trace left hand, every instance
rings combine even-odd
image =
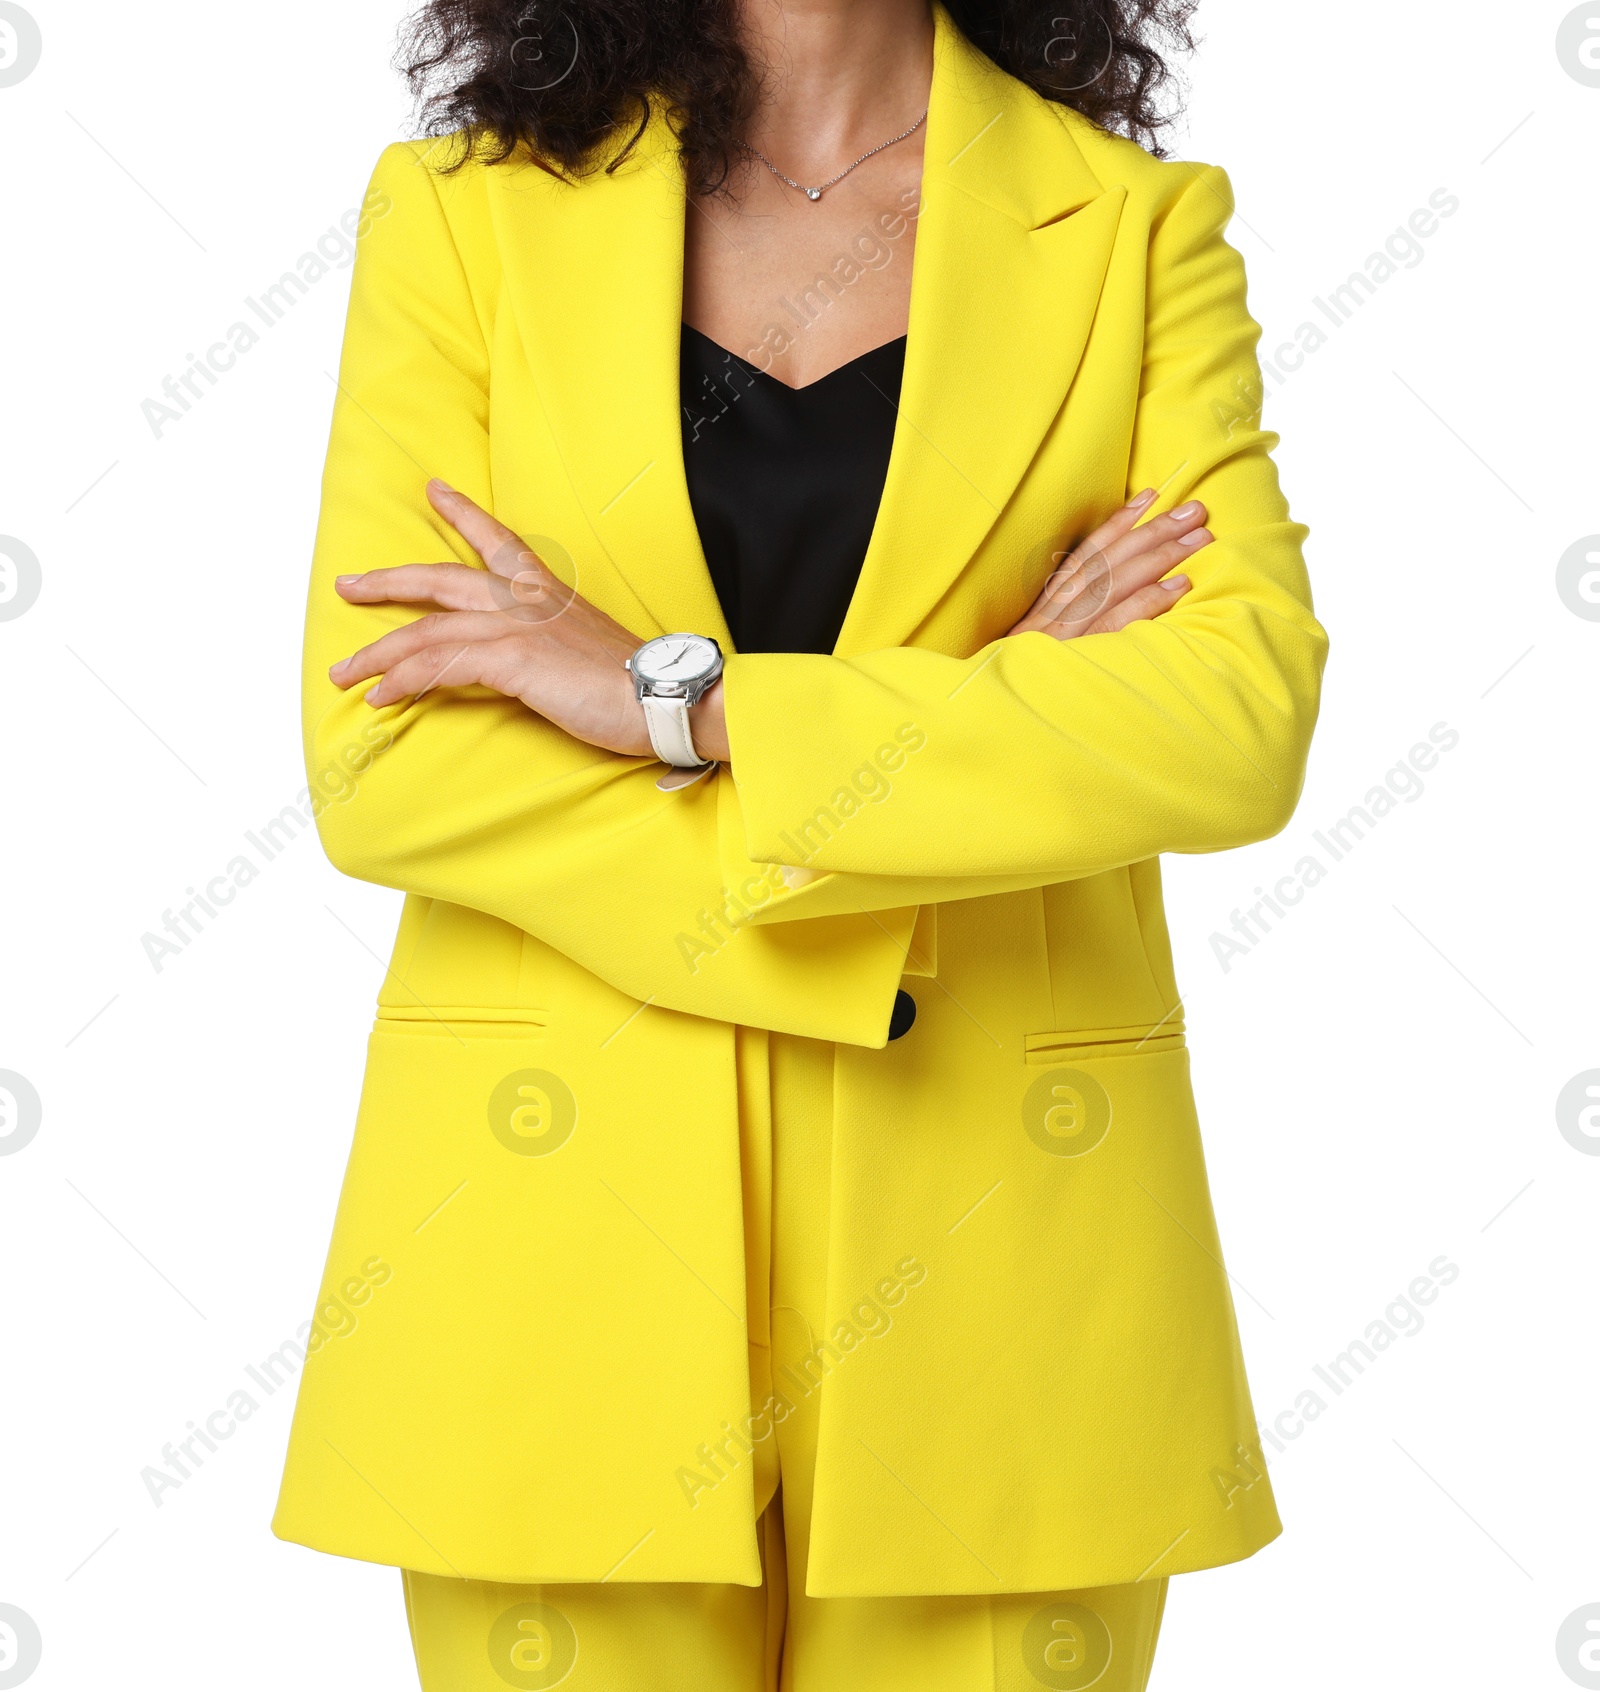
[[[1007,632],[1012,635],[1039,630],[1059,640],[1118,631],[1133,623],[1159,618],[1191,589],[1188,576],[1166,574],[1213,541],[1204,505],[1192,500],[1146,522],[1139,521],[1152,506],[1158,491],[1149,487],[1117,511],[1059,562],[1026,615]]]
[[[458,563],[409,564],[336,579],[337,592],[353,604],[399,603],[432,605],[435,609],[332,666],[329,678],[343,690],[380,677],[364,697],[375,708],[421,695],[437,687],[485,686],[513,698],[580,740],[626,755],[652,756],[652,747],[625,661],[643,642],[557,578],[517,535],[463,495],[437,480],[428,483],[427,498],[442,518],[463,537],[488,567],[482,570]]]

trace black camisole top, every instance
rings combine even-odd
[[[875,524],[891,452],[904,364],[906,337],[880,346],[801,389],[791,388],[684,324],[680,355],[683,452],[690,500],[712,579],[737,650],[832,653],[845,617]]]

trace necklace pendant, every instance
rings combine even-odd
[[[822,195],[821,188],[811,187],[804,190],[806,196],[810,201],[815,202],[819,201]]]

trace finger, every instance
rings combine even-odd
[[[1086,631],[1075,631],[1064,638],[1074,638],[1075,634],[1116,632],[1137,621],[1155,619],[1171,609],[1189,592],[1192,584],[1186,576],[1180,575],[1166,578],[1129,596],[1107,612]]]
[[[432,603],[449,610],[476,610],[498,608],[513,602],[506,585],[483,569],[453,562],[433,564],[414,564],[376,569],[362,574],[335,578],[336,591],[348,602],[359,604],[392,603]]]
[[[1132,594],[1155,582],[1213,539],[1202,527],[1115,565],[1107,554],[1098,553],[1083,561],[1076,569],[1062,571],[1048,584],[1028,622],[1034,626],[1066,625],[1079,634]],[[1049,629],[1059,635],[1063,630],[1058,626]]]
[[[1057,566],[1023,621],[1057,618],[1073,601],[1082,600],[1081,616],[1091,619],[1106,608],[1114,581],[1129,565],[1203,525],[1207,513],[1201,502],[1191,501],[1170,512],[1140,523],[1154,496],[1154,489],[1142,492],[1066,554],[1057,556]],[[1141,574],[1132,584],[1140,587],[1163,571]],[[1161,570],[1172,568],[1170,561]]]
[[[483,643],[453,638],[404,657],[387,670],[364,694],[365,701],[375,709],[423,695],[442,686],[468,686],[476,680],[479,668],[477,658]]]
[[[1153,506],[1158,490],[1153,487],[1147,487],[1132,497],[1085,540],[1085,544],[1104,548],[1129,531],[1144,517]]]
[[[363,695],[368,704],[377,708],[420,697],[438,689],[483,685],[514,697],[521,659],[516,641],[490,638],[441,641],[400,661]]]
[[[447,610],[498,610],[532,621],[544,620],[559,613],[575,595],[546,571],[529,572],[510,579],[484,568],[450,562],[390,567],[335,579],[336,590],[350,603],[434,603]]]
[[[470,499],[435,477],[427,486],[427,496],[436,511],[467,540],[492,572],[508,579],[544,569],[542,563],[521,538]]]
[[[1154,490],[1146,490],[1081,541],[1067,556],[1067,563],[1101,553],[1118,562],[1200,525],[1206,518],[1206,509],[1199,501],[1189,501],[1173,510],[1142,521],[1154,497]]]
[[[1105,549],[1106,555],[1113,568],[1117,569],[1138,559],[1157,548],[1169,545],[1202,528],[1207,521],[1208,511],[1200,501],[1188,501],[1171,511],[1156,515],[1110,543]]]
[[[1076,556],[1104,551],[1131,531],[1150,507],[1156,496],[1157,489],[1148,488],[1136,495],[1075,547],[1065,562]]]
[[[1108,588],[1100,609],[1102,614],[1112,610],[1137,593],[1157,582],[1211,543],[1214,537],[1208,529],[1203,527],[1187,531],[1176,538],[1157,545],[1147,552],[1108,567]]]
[[[498,613],[435,612],[390,632],[330,667],[329,675],[334,684],[345,689],[386,672],[421,651],[440,644],[498,638],[505,633],[505,621]]]
[[[1065,622],[1089,623],[1106,607],[1112,590],[1112,572],[1105,553],[1099,550],[1061,566],[1048,581],[1025,622],[1042,627]]]

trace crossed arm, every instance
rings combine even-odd
[[[418,464],[483,497],[489,488],[488,349],[432,176],[394,148],[374,182],[396,205],[364,238],[356,265],[308,613],[305,682],[306,746],[324,848],[345,873],[485,913],[534,935],[632,998],[696,1015],[868,1046],[882,1045],[917,906],[1075,879],[1169,851],[1212,851],[1276,832],[1294,808],[1315,713],[1325,640],[1311,612],[1300,543],[1259,428],[1216,428],[1214,400],[1259,382],[1241,261],[1222,237],[1230,200],[1222,173],[1203,169],[1163,213],[1151,240],[1144,365],[1129,458],[1130,486],[1166,482],[1181,465],[1180,509],[1153,518],[1154,496],[1131,502],[1081,543],[1013,629],[965,658],[910,646],[856,655],[736,653],[693,724],[698,746],[727,765],[729,777],[664,795],[623,660],[649,631],[623,628],[561,582],[474,501],[437,485],[417,499]],[[845,778],[910,733],[917,747],[840,828]],[[822,816],[803,846],[806,885],[785,885],[801,830]],[[795,699],[808,700],[807,733],[793,733]],[[710,957],[690,937],[726,933]],[[752,910],[728,927],[732,891]]]
[[[336,577],[334,588],[349,603],[427,605],[427,613],[332,665],[329,679],[345,691],[378,677],[363,698],[376,709],[434,690],[478,684],[517,701],[577,739],[619,754],[650,756],[652,748],[624,661],[643,641],[560,581],[522,540],[466,496],[435,479],[425,489],[434,509],[484,562],[482,570],[456,561],[409,564]],[[1007,635],[1038,631],[1062,640],[1119,630],[1131,622],[1156,618],[1175,605],[1190,586],[1187,576],[1167,574],[1211,541],[1202,504],[1194,500],[1143,523],[1156,495],[1147,488],[1095,530],[1051,573],[1031,607]],[[720,681],[690,712],[695,746],[707,758],[730,761],[723,691]]]

